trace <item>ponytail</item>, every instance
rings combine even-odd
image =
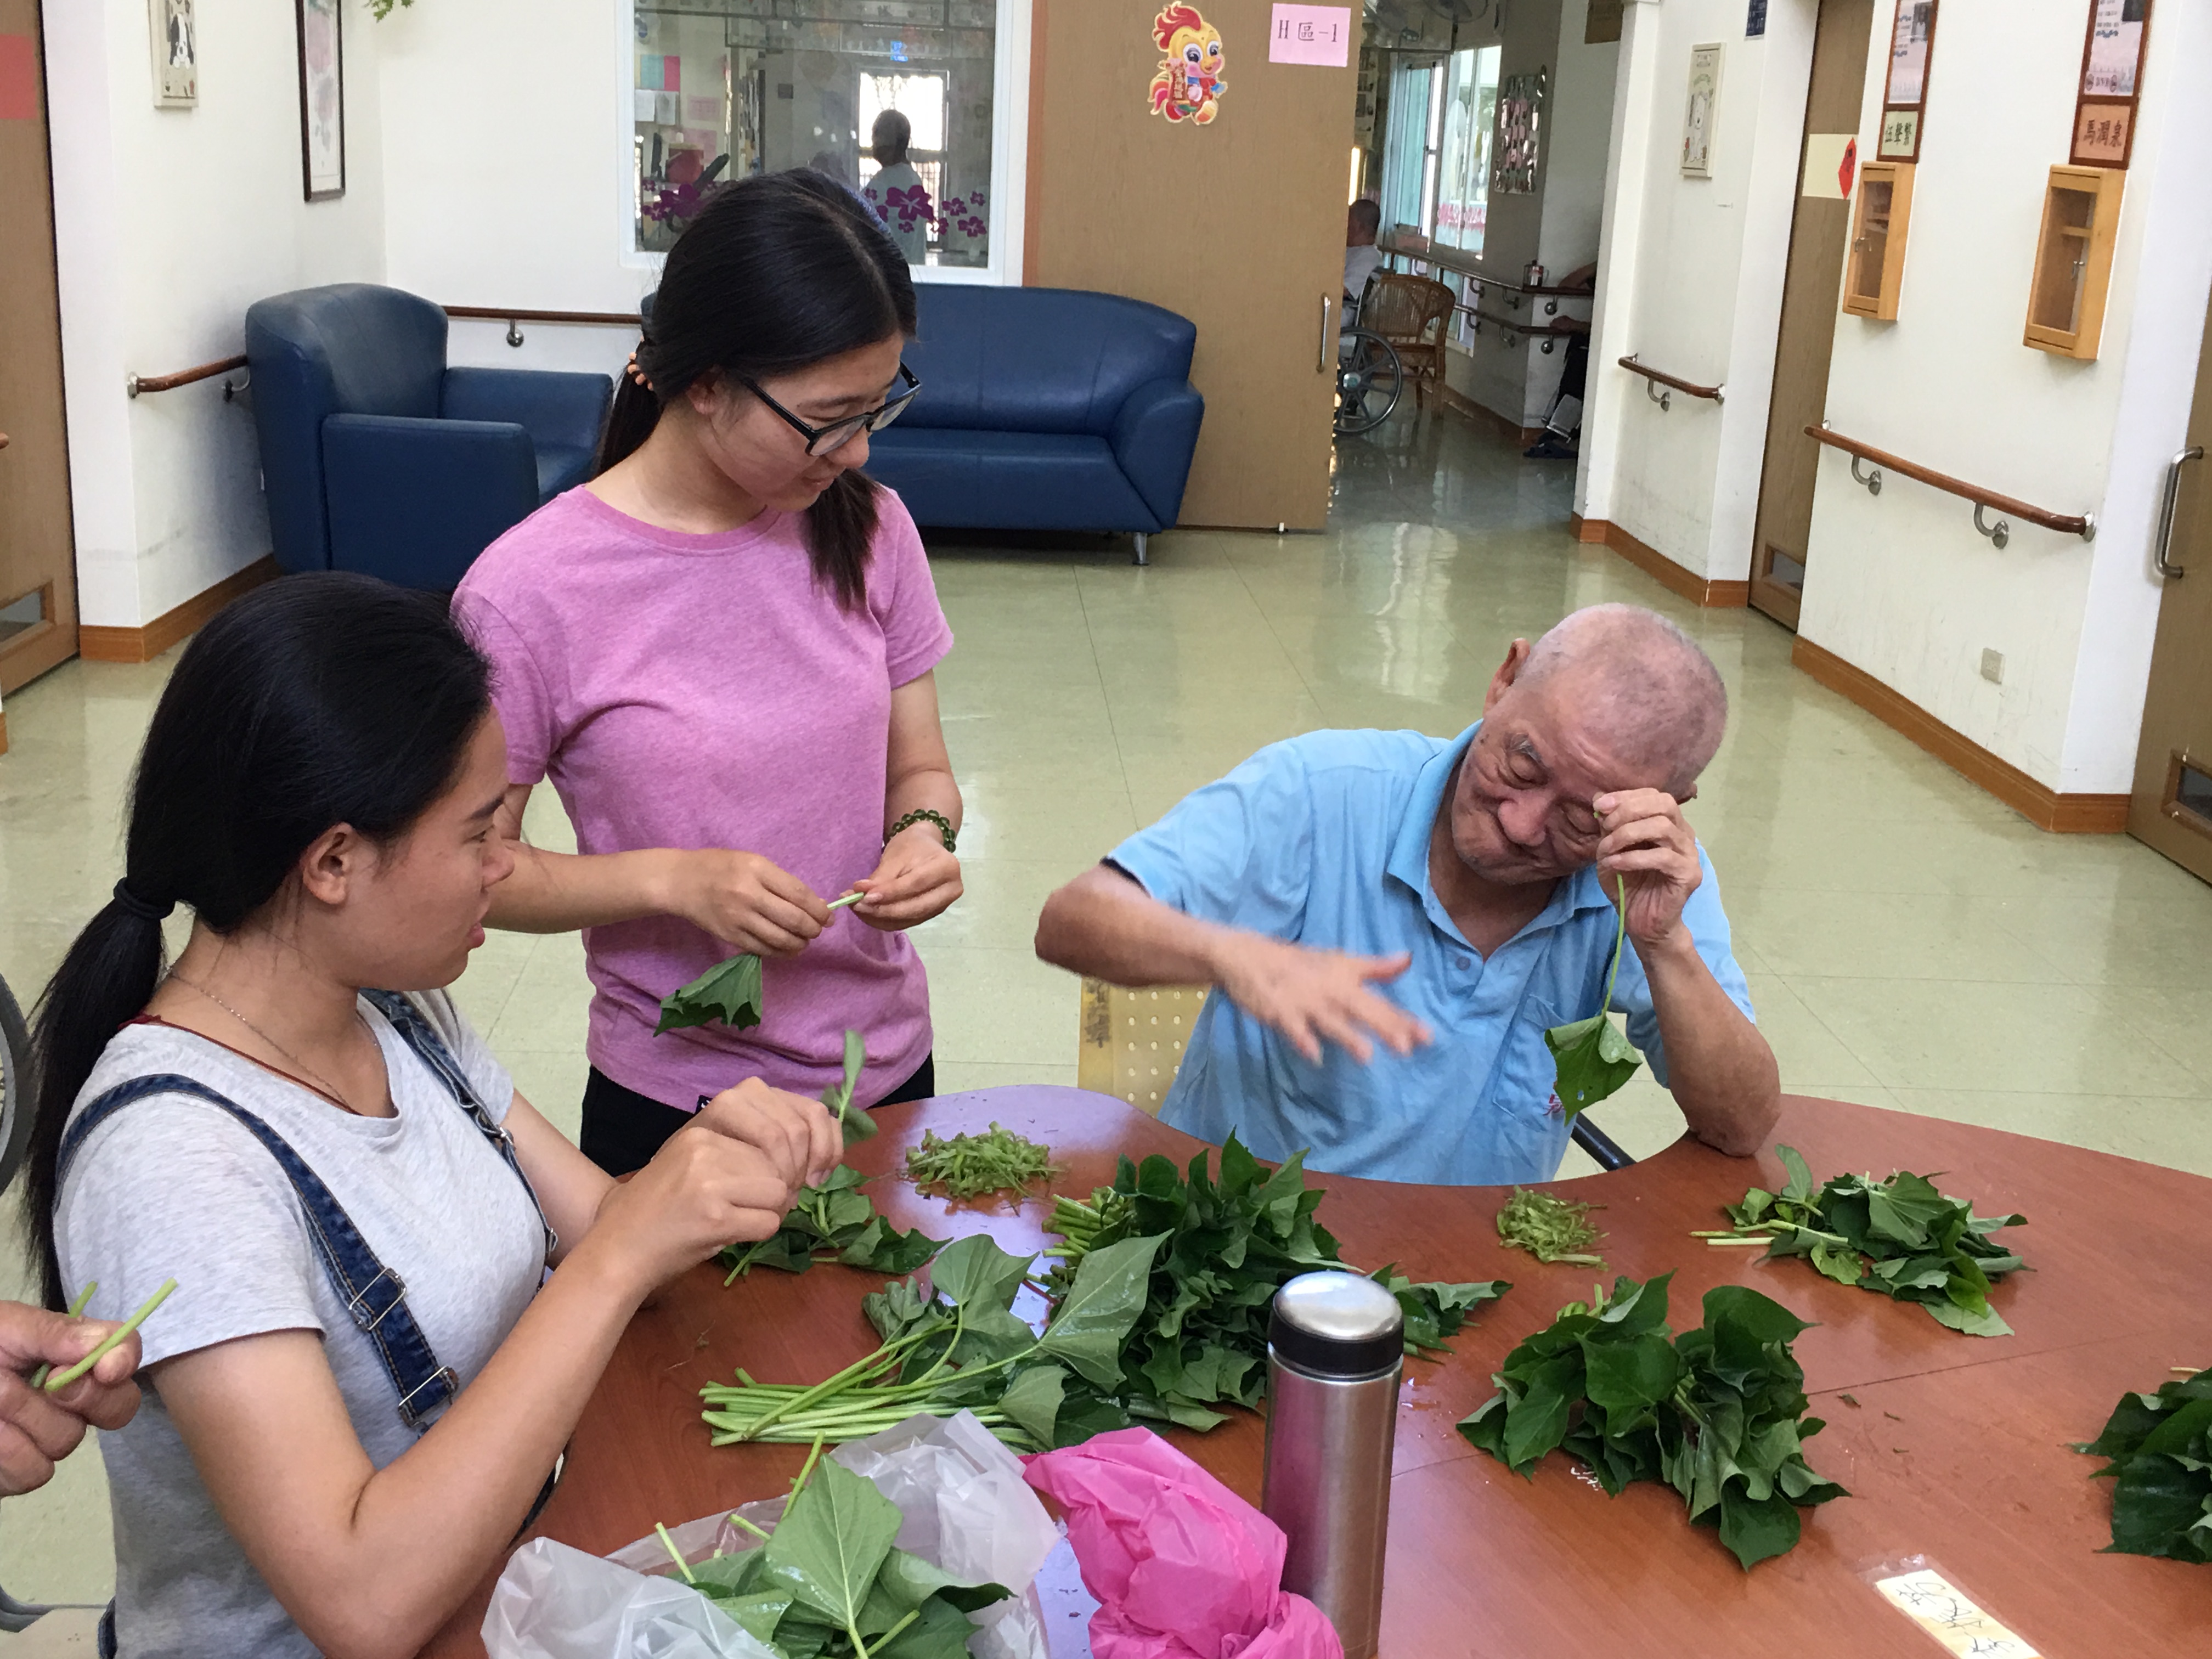
[[[436,599],[353,574],[316,573],[289,577],[250,592],[220,612],[188,645],[158,702],[132,783],[124,880],[75,941],[36,1006],[33,1048],[35,1109],[27,1169],[27,1229],[46,1304],[65,1306],[52,1231],[61,1142],[69,1115],[109,1041],[151,1000],[165,963],[161,921],[181,902],[212,932],[228,935],[264,915],[293,878],[301,854],[331,827],[344,823],[374,842],[393,842],[447,789],[490,706],[489,669]]]
[[[793,372],[916,330],[915,299],[906,258],[861,199],[839,184],[806,168],[741,179],[715,191],[670,251],[631,368],[619,381],[598,452],[595,472],[604,472],[639,449],[655,426],[661,408],[707,376],[759,380]],[[878,521],[877,484],[848,469],[806,511],[805,536],[815,580],[849,612],[865,604],[867,556]]]

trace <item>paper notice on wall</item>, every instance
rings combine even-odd
[[[653,118],[659,125],[674,125],[680,122],[680,94],[672,91],[660,91],[653,94],[655,106]]]
[[[1800,191],[1804,197],[1827,199],[1848,199],[1851,194],[1856,168],[1856,135],[1848,133],[1829,134],[1807,134],[1804,142],[1804,167]]]
[[[1341,68],[1348,64],[1354,35],[1350,7],[1274,3],[1272,9],[1268,52],[1269,62]]]
[[[2136,75],[2142,52],[2145,6],[2141,0],[2097,0],[2093,17],[2087,58],[2081,89],[2085,95],[2127,98],[2135,96]]]
[[[634,120],[638,123],[653,123],[656,118],[658,93],[649,88],[640,88],[634,90]]]

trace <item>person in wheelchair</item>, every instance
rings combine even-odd
[[[1383,255],[1376,246],[1381,215],[1378,203],[1364,197],[1349,204],[1343,283],[1345,306],[1344,320],[1348,324],[1356,320],[1358,307],[1369,279],[1383,263]]]

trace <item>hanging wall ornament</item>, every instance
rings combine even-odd
[[[1224,49],[1220,32],[1207,23],[1194,7],[1181,3],[1166,6],[1157,15],[1152,27],[1154,41],[1166,56],[1149,88],[1151,112],[1173,122],[1189,121],[1202,126],[1216,119],[1225,84],[1223,80]]]

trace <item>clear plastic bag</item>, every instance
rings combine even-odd
[[[922,1416],[828,1454],[871,1481],[902,1514],[896,1545],[967,1583],[995,1582],[1016,1592],[1012,1599],[969,1615],[979,1628],[968,1644],[974,1659],[1048,1659],[1042,1614],[1031,1581],[1061,1534],[1026,1481],[1022,1462],[964,1410],[949,1419]],[[534,1540],[516,1551],[497,1583],[481,1631],[491,1659],[774,1659],[773,1652],[677,1577],[658,1534],[637,1540],[603,1560],[547,1540]],[[688,1562],[757,1547],[758,1538],[718,1514],[672,1527],[670,1537]],[[771,1533],[785,1508],[780,1498],[742,1505],[735,1513]]]

